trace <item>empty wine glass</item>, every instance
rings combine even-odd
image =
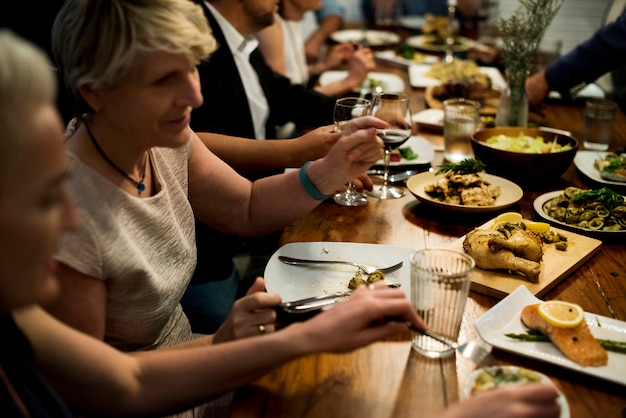
[[[399,94],[382,93],[373,96],[370,114],[390,124],[389,128],[383,129],[379,129],[377,133],[384,143],[384,166],[383,181],[382,185],[367,193],[381,199],[393,199],[402,197],[405,193],[403,190],[389,185],[389,164],[391,151],[404,143],[410,138],[412,131],[412,122],[408,96],[405,94]]]
[[[341,132],[346,123],[351,119],[358,117],[367,115],[370,108],[370,101],[359,97],[346,97],[337,99],[334,110],[335,132]],[[347,206],[357,206],[367,204],[367,196],[357,191],[353,182],[351,180],[345,192],[335,194],[334,199],[336,203]]]

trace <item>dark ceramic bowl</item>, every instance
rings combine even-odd
[[[471,142],[475,158],[482,161],[486,166],[486,172],[521,182],[551,181],[560,177],[571,165],[578,149],[579,143],[575,138],[549,129],[512,127],[497,127],[483,129],[474,133]],[[489,138],[500,135],[516,137],[521,133],[533,137],[541,136],[546,143],[554,141],[563,146],[570,144],[570,150],[538,154],[508,151],[495,148],[485,143]]]

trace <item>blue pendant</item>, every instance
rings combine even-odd
[[[142,193],[145,189],[145,185],[144,185],[143,181],[137,183],[137,187],[138,193]]]

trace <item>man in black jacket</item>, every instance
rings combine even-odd
[[[294,122],[299,132],[333,123],[333,111],[336,97],[326,96],[304,86],[291,84],[289,79],[275,72],[267,65],[258,49],[254,33],[273,23],[277,5],[276,0],[209,0],[193,0],[203,8],[219,47],[207,61],[201,63],[198,67],[204,104],[192,111],[191,126],[193,130],[229,135],[259,140],[276,137],[276,126]],[[243,248],[255,255],[268,256],[277,248],[277,235],[246,241],[239,238],[225,235],[197,221],[196,234],[198,262],[192,281],[181,303],[194,331],[200,333],[212,333],[226,316],[237,295],[246,290],[247,282],[241,282],[231,258]],[[240,173],[252,179],[274,174],[267,171],[245,171],[240,168]],[[211,149],[210,139],[204,142]]]

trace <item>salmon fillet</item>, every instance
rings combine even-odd
[[[608,360],[608,355],[606,351],[593,336],[585,320],[578,327],[568,328],[556,327],[550,324],[541,317],[538,312],[538,308],[539,304],[525,306],[521,314],[521,319],[524,325],[531,329],[537,330],[549,337],[553,344],[557,346],[562,353],[573,361],[582,366],[602,366],[607,364]]]

